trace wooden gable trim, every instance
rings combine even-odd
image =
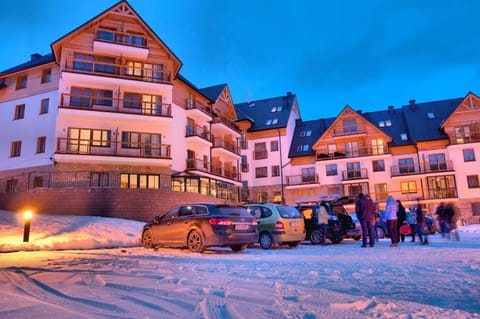
[[[471,92],[469,92],[464,99],[459,105],[448,117],[441,126],[442,129],[445,129],[445,127],[450,126],[452,121],[453,121],[452,118],[456,115],[462,114],[463,115],[468,115],[472,113],[480,113],[480,97]]]

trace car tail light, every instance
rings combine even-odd
[[[212,225],[232,225],[232,221],[228,218],[211,218],[210,220],[209,218],[209,223]]]
[[[252,225],[255,226],[259,225],[258,224],[257,220],[255,217],[252,221]]]
[[[275,229],[278,230],[284,230],[284,224],[282,222],[278,221],[277,221],[275,225]]]

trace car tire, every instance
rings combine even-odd
[[[153,238],[152,231],[149,229],[147,229],[143,232],[142,237],[142,243],[143,247],[147,249],[151,249],[154,248],[153,242]]]
[[[376,226],[376,234],[378,239],[383,239],[385,236],[385,232],[383,228],[381,227]]]
[[[287,243],[289,247],[294,248],[299,246],[301,242],[302,241],[292,241],[294,242],[289,242]]]
[[[321,230],[317,229],[316,229],[312,231],[310,235],[310,240],[312,244],[316,245],[321,244],[322,234]]]
[[[202,253],[205,249],[204,242],[203,238],[199,231],[195,230],[193,230],[189,233],[187,241],[187,246],[190,251],[198,253]]]
[[[344,238],[343,237],[340,237],[336,238],[331,238],[330,240],[335,244],[337,244],[343,241]]]
[[[245,250],[247,246],[248,245],[233,245],[229,247],[233,250],[231,251],[237,252],[241,252]]]
[[[267,232],[263,232],[265,233],[261,233],[259,238],[259,242],[262,249],[270,249],[273,245],[273,239],[271,235]]]

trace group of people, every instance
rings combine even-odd
[[[418,200],[417,206],[410,207],[408,214],[400,200],[396,200],[390,195],[386,202],[385,213],[385,217],[387,224],[387,228],[390,235],[391,243],[390,247],[397,247],[400,240],[404,243],[406,234],[402,234],[401,229],[405,222],[409,224],[412,242],[415,242],[416,234],[423,245],[428,245],[428,231],[425,232],[426,222],[422,206]],[[355,211],[360,222],[362,230],[362,247],[374,247],[376,239],[375,222],[378,211],[377,207],[369,195],[365,195],[360,193],[355,204]]]
[[[454,209],[451,203],[446,204],[442,202],[437,208],[435,214],[437,215],[437,219],[439,224],[439,230],[442,238],[448,237],[446,238],[450,239],[450,234],[453,232],[456,240],[459,240],[459,235],[457,231],[451,231],[456,228],[456,224],[454,219],[455,213]]]

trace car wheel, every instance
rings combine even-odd
[[[229,247],[233,250],[232,251],[236,252],[240,252],[245,250],[247,246],[248,245],[233,245]]]
[[[361,236],[356,236],[352,237],[355,241],[359,241],[361,238]]]
[[[154,247],[153,242],[152,230],[148,229],[144,231],[142,235],[142,244],[144,248],[150,249]]]
[[[310,239],[311,243],[316,245],[321,244],[322,237],[322,233],[321,230],[317,229],[316,229],[312,231],[310,235]]]
[[[270,249],[273,245],[273,239],[271,235],[269,233],[265,232],[260,235],[259,241],[261,248],[266,249]]]
[[[187,245],[189,250],[193,252],[202,253],[205,249],[203,240],[202,235],[196,230],[192,230],[188,236]]]
[[[384,232],[383,228],[377,226],[376,229],[377,238],[379,239],[383,239],[385,236],[385,230]]]
[[[298,247],[299,246],[301,242],[299,241],[295,241],[293,242],[288,242],[288,246],[294,248],[294,247]]]

